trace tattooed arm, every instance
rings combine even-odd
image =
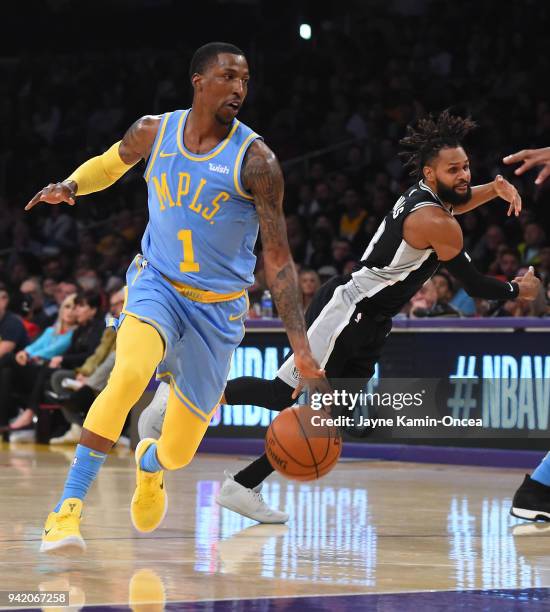
[[[160,116],[144,116],[137,121],[129,128],[120,142],[114,145],[102,155],[92,158],[77,168],[69,178],[61,182],[51,183],[38,192],[26,205],[25,210],[29,210],[42,201],[51,204],[59,204],[63,202],[74,205],[76,195],[83,195],[103,190],[111,185],[134,165],[142,159],[147,159],[151,151],[160,123]]]
[[[263,248],[266,279],[281,318],[285,326],[290,343],[294,353],[296,366],[304,378],[317,378],[323,375],[312,355],[307,336],[296,271],[291,255],[288,243],[285,219],[283,212],[284,179],[278,162],[273,152],[261,141],[256,140],[248,150],[243,164],[242,177],[244,186],[253,195],[258,214]]]

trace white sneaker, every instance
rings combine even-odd
[[[74,444],[79,442],[82,430],[82,427],[78,425],[73,423],[68,431],[63,435],[59,437],[51,438],[49,443],[53,445],[64,444]]]
[[[260,485],[254,489],[247,488],[236,482],[232,474],[226,471],[224,473],[226,478],[216,499],[216,503],[221,506],[247,517],[262,523],[269,523],[273,524],[284,523],[288,521],[289,517],[287,513],[272,509],[266,504],[259,490],[262,486]]]

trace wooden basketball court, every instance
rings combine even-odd
[[[244,457],[200,454],[187,469],[167,475],[169,506],[166,520],[154,534],[140,535],[130,526],[129,505],[134,485],[134,463],[131,451],[121,450],[110,456],[87,500],[81,531],[89,546],[86,555],[70,558],[38,554],[44,517],[55,505],[73,454],[73,446],[55,450],[35,445],[4,445],[0,451],[0,589],[4,591],[70,591],[71,610],[91,605],[103,608],[129,606],[135,610],[189,610],[410,610],[414,607],[459,609],[458,602],[473,602],[471,609],[506,610],[511,603],[529,600],[529,610],[550,608],[550,526],[521,523],[508,514],[511,498],[524,474],[516,470],[370,461],[341,461],[331,474],[313,483],[292,483],[272,475],[263,490],[267,502],[290,512],[289,525],[260,525],[219,507],[214,500],[223,480],[223,470],[237,471],[244,466]]]

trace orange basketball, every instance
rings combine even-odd
[[[308,406],[298,406],[285,409],[273,420],[267,432],[265,441],[266,453],[273,468],[290,480],[308,481],[317,479],[331,471],[340,456],[342,443],[340,433],[336,427],[325,424],[323,420],[327,418],[327,414],[322,411],[314,411]]]

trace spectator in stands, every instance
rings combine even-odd
[[[312,217],[319,212],[319,208],[318,203],[314,208],[312,205],[314,201],[312,187],[307,183],[302,183],[299,188],[298,193],[298,202],[297,213],[301,216],[307,218]]]
[[[343,30],[336,20],[316,33],[316,43],[297,65],[290,40],[282,41],[282,52],[263,49],[260,70],[269,77],[257,91],[250,121],[268,140],[285,144],[278,152],[286,175],[286,214],[298,213],[303,228],[297,232],[296,221],[290,221],[289,232],[296,262],[327,274],[335,265],[331,251],[331,240],[340,233],[352,241],[352,259],[360,259],[379,223],[398,197],[411,184],[394,152],[397,140],[403,135],[404,125],[427,112],[453,104],[470,111],[485,133],[472,159],[477,181],[488,182],[499,169],[494,163],[504,153],[523,145],[527,132],[543,140],[548,130],[548,105],[541,101],[540,82],[524,78],[530,57],[546,58],[547,23],[536,11],[523,11],[520,3],[512,3],[491,30],[499,71],[522,92],[521,105],[505,93],[502,78],[494,75],[493,64],[486,61],[482,43],[474,36],[468,45],[459,37],[447,37],[443,48],[439,37],[456,23],[455,11],[431,11],[429,2],[416,2],[417,14],[413,19],[399,12],[392,2],[377,6],[375,20],[367,17],[376,3],[368,2],[341,8],[347,25]],[[160,108],[175,96],[177,79],[169,77],[160,88],[146,88],[165,63],[162,50],[113,51],[109,44],[104,51],[84,51],[76,45],[52,58],[46,55],[15,56],[0,66],[3,79],[17,94],[17,107],[26,112],[8,113],[11,121],[0,129],[4,157],[3,186],[7,197],[0,197],[0,243],[7,251],[0,275],[9,285],[10,295],[26,279],[39,274],[51,284],[76,277],[85,286],[105,292],[109,277],[123,277],[129,252],[136,251],[146,220],[146,196],[137,170],[127,174],[123,195],[93,194],[93,206],[55,207],[44,216],[25,216],[17,208],[29,176],[61,175],[75,158],[87,157],[81,146],[83,116],[92,118],[83,128],[88,136],[87,146],[99,153],[104,142],[114,142],[123,111],[121,92],[138,107]],[[484,273],[497,260],[499,245],[515,249],[523,241],[521,263],[536,263],[541,255],[541,229],[549,226],[550,189],[534,187],[532,177],[515,177],[525,204],[519,219],[507,219],[497,204],[458,217],[464,228],[464,247]],[[345,189],[354,189],[368,215],[357,231],[340,204]],[[496,0],[482,3],[466,0],[463,9],[487,18],[499,8]],[[518,18],[532,35],[515,40],[513,54],[502,51]],[[459,287],[452,301],[463,313],[474,312],[474,302]],[[52,18],[69,11],[67,3],[36,3]],[[57,310],[43,283],[45,314],[52,320]],[[56,85],[71,74],[71,105],[64,104],[65,92]],[[431,24],[411,49],[410,42],[425,19]],[[57,159],[48,153],[52,146],[66,153]],[[396,30],[402,35],[380,40],[381,35]],[[352,260],[347,257],[337,270],[348,269]],[[355,44],[360,40],[377,40],[374,46]],[[292,94],[283,98],[275,94],[291,88]],[[330,227],[316,225],[316,218],[327,220]],[[306,159],[287,164],[289,155]],[[99,107],[95,93],[105,90]],[[357,141],[337,147],[351,137]],[[537,223],[531,206],[536,201]],[[67,291],[59,292],[58,306]],[[74,70],[73,62],[87,68]],[[325,73],[341,77],[323,79]],[[101,119],[101,131],[93,128]],[[328,143],[330,151],[320,151]]]
[[[49,321],[55,321],[59,310],[59,306],[55,298],[57,283],[54,278],[49,277],[45,277],[42,281],[43,309],[45,315]]]
[[[427,316],[435,317],[446,316],[460,316],[460,312],[451,304],[452,299],[454,295],[454,289],[451,277],[446,271],[440,269],[431,279],[434,285],[437,295],[437,299],[435,304],[427,314]]]
[[[501,280],[506,281],[511,281],[517,276],[520,266],[520,261],[518,253],[513,249],[506,247],[499,252],[497,259],[495,263],[494,275]]]
[[[66,297],[75,293],[78,293],[79,289],[78,285],[74,281],[70,280],[66,280],[58,283],[55,289],[55,299],[58,305],[62,303]]]
[[[0,284],[0,364],[2,358],[10,353],[16,352],[22,349],[28,342],[28,337],[24,326],[20,318],[8,310],[9,300],[8,290],[4,284]]]
[[[342,273],[344,266],[348,260],[353,258],[350,241],[345,238],[335,238],[332,243],[332,264],[337,268],[338,273]]]
[[[0,396],[2,400],[2,423],[5,424],[15,411],[14,392],[26,397],[29,389],[40,389],[48,373],[47,364],[54,356],[63,354],[69,348],[76,323],[75,302],[76,295],[74,294],[65,299],[61,307],[57,320],[53,326],[49,327],[32,343],[14,353],[5,356],[1,362],[0,371]],[[30,421],[27,417],[21,420],[16,419],[12,424],[15,428],[29,425],[32,420],[32,413]],[[31,398],[30,403],[36,402],[35,398]]]
[[[506,242],[505,236],[502,228],[498,225],[492,224],[487,229],[480,241],[478,243],[472,250],[470,254],[480,271],[485,272],[488,270],[491,263],[496,260],[497,256],[498,247]]]
[[[39,277],[30,277],[22,282],[18,290],[23,294],[30,296],[32,299],[30,320],[37,325],[41,331],[45,329],[54,323],[56,319],[56,316],[52,317],[47,315],[44,309],[44,299],[40,279]]]
[[[321,181],[314,185],[314,199],[310,206],[310,214],[313,215],[320,213],[326,214],[332,216],[334,213],[334,202],[332,193],[327,182]]]
[[[33,343],[28,345],[22,350],[15,355],[15,360],[20,366],[24,366],[30,363],[37,363],[47,361],[57,355],[63,355],[68,349],[71,343],[74,329],[76,328],[76,294],[71,294],[62,303],[58,317],[53,326],[47,328]]]
[[[331,265],[333,261],[331,247],[332,239],[332,235],[329,230],[322,228],[313,231],[311,238],[311,253],[308,264],[310,268],[317,270],[326,265]]]
[[[446,271],[439,270],[431,277],[437,293],[437,304],[447,304],[451,301],[454,294],[452,281],[450,276]]]
[[[95,398],[105,387],[110,374],[114,366],[116,333],[112,327],[107,327],[104,331],[100,343],[93,354],[85,361],[83,365],[75,369],[76,377],[72,379],[66,376],[66,371],[56,371],[52,376],[51,385],[52,389],[51,396],[57,401],[61,400],[64,404],[62,411],[71,428],[63,435],[50,440],[51,444],[75,443],[79,441],[83,423],[87,413]],[[114,318],[118,318],[122,310],[125,298],[124,291],[120,290],[112,294],[110,298],[110,315]]]
[[[361,201],[358,192],[352,188],[348,188],[345,192],[341,201],[345,211],[340,220],[340,236],[341,236],[351,241],[357,233],[366,217],[367,217],[367,213],[361,206]]]
[[[72,379],[75,375],[74,368],[78,367],[94,352],[100,341],[104,330],[104,321],[101,314],[101,299],[98,293],[92,292],[80,292],[75,298],[75,314],[78,327],[74,330],[69,347],[64,353],[53,356],[47,363],[47,367],[41,369],[42,376],[37,378],[25,402],[26,407],[11,425],[10,429],[15,430],[29,427],[32,423],[34,415],[37,411],[44,392],[44,387],[49,381],[54,369],[62,369],[66,372],[65,376]]]
[[[43,329],[33,321],[33,310],[32,312],[33,299],[31,295],[19,293],[16,293],[11,302],[11,308],[13,313],[19,317],[25,328],[29,341],[34,341],[39,336]]]
[[[47,217],[42,229],[42,233],[44,244],[43,253],[55,255],[62,253],[73,252],[76,248],[78,234],[76,224],[72,216],[67,213],[63,207],[55,206],[51,210]]]
[[[545,232],[542,226],[538,223],[534,222],[526,223],[523,236],[523,242],[518,246],[518,250],[521,256],[521,263],[526,266],[539,264],[539,252],[546,239]]]
[[[313,270],[305,268],[300,271],[299,276],[300,286],[302,293],[302,300],[304,311],[307,309],[312,300],[315,293],[321,286],[320,278],[317,272]]]
[[[426,316],[426,313],[430,311],[437,302],[437,291],[434,282],[430,279],[423,285],[411,299],[408,304],[402,310],[412,318],[416,318],[418,316]]]

